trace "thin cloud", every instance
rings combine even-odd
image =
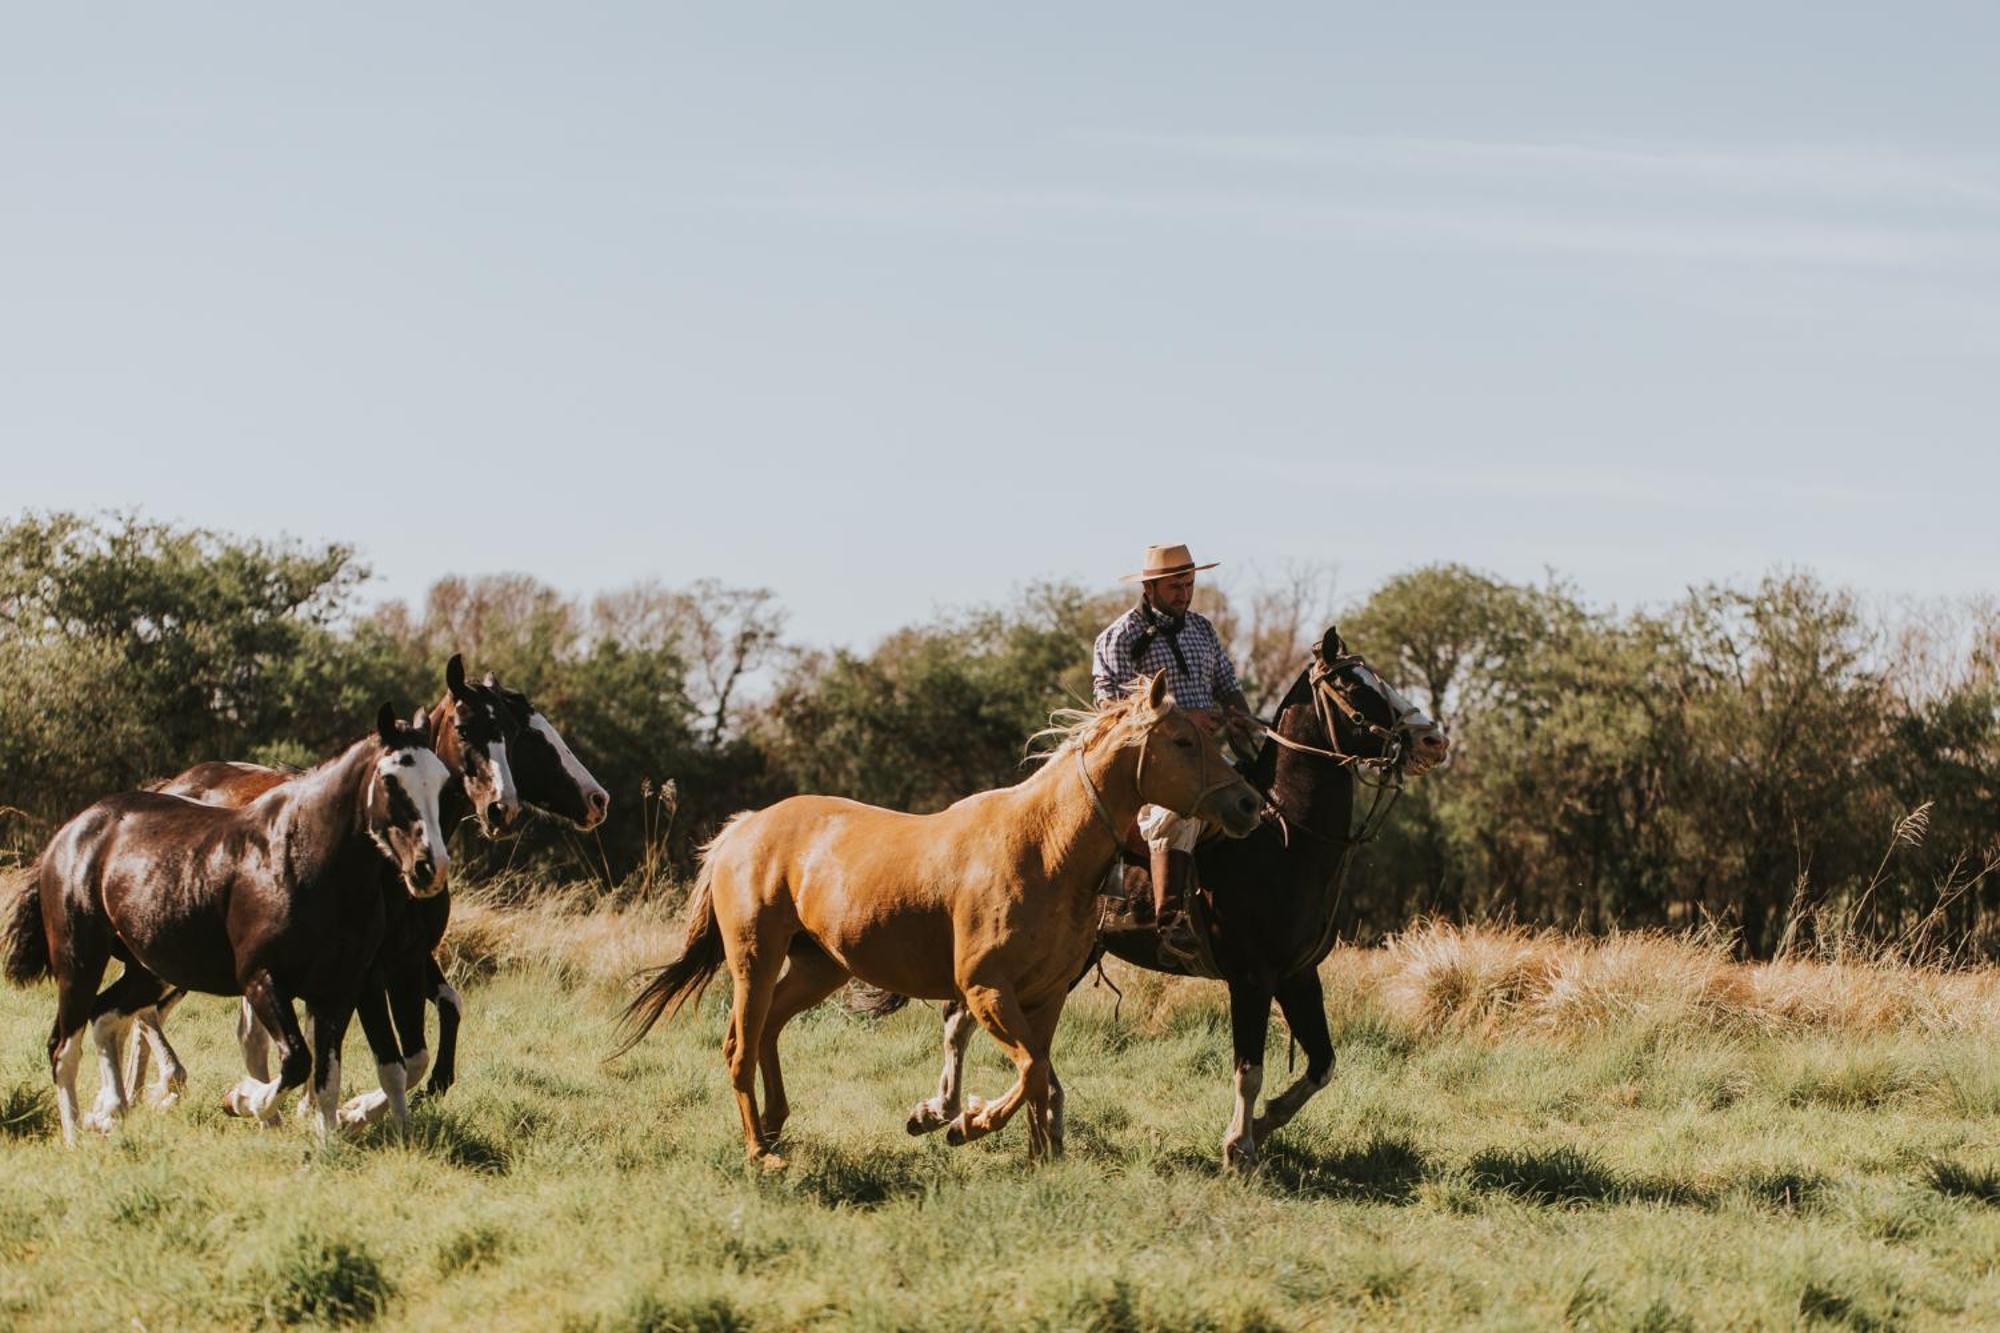
[[[1447,177],[1539,175],[1578,185],[1596,181],[1761,193],[1844,195],[1903,203],[1945,199],[2000,206],[2000,158],[1843,147],[1722,148],[1545,141],[1249,135],[1100,133],[1083,136],[1092,143],[1217,160],[1296,167],[1359,168]]]

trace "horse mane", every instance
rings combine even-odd
[[[1261,749],[1254,760],[1242,770],[1244,778],[1254,787],[1268,795],[1275,780],[1279,746],[1274,743],[1266,743]],[[1302,697],[1310,684],[1311,664],[1300,668],[1293,682],[1272,712],[1271,723],[1274,728],[1280,725],[1286,708],[1305,701]]]
[[[1131,684],[1126,694],[1099,703],[1091,709],[1071,708],[1058,709],[1050,714],[1050,724],[1028,737],[1025,762],[1039,759],[1044,762],[1068,751],[1086,748],[1100,737],[1115,733],[1123,727],[1133,734],[1119,738],[1119,745],[1134,743],[1140,729],[1136,723],[1148,714],[1144,697],[1151,682],[1142,677]],[[1037,742],[1054,742],[1039,747]]]

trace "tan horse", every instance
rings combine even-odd
[[[1162,673],[1077,723],[1039,771],[1015,787],[975,794],[934,815],[909,815],[830,797],[796,797],[733,819],[705,850],[683,956],[657,972],[626,1012],[628,1050],[665,1014],[698,995],[726,960],[734,982],[733,1009],[723,1044],[750,1156],[770,1168],[784,1165],[772,1149],[789,1112],[776,1047],[783,1026],[853,977],[900,995],[962,1002],[1014,1059],[1018,1078],[1003,1099],[965,1111],[951,1126],[950,1141],[965,1142],[1002,1128],[1025,1101],[1030,1107],[1030,1157],[1050,1151],[1050,1045],[1065,999],[1095,945],[1096,893],[1141,805],[1155,804],[1218,823],[1231,837],[1250,833],[1260,818],[1263,800],[1228,765],[1206,731],[1173,705]],[[754,1083],[761,1066],[767,1103],[760,1117]]]

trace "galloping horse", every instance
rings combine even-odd
[[[975,794],[931,816],[902,814],[836,798],[802,796],[732,819],[704,852],[685,949],[679,960],[659,970],[626,1010],[626,1051],[664,1014],[697,995],[726,961],[734,982],[733,1008],[724,1046],[749,1155],[770,1168],[784,1165],[773,1149],[789,1111],[776,1046],[784,1025],[854,976],[879,987],[926,998],[959,999],[1015,1060],[1017,1079],[1004,1098],[954,1122],[950,1141],[964,1142],[1001,1129],[1025,1101],[1030,1106],[1030,1157],[1049,1153],[1050,1045],[1067,993],[1095,943],[1096,889],[1117,854],[1120,832],[1148,802],[1217,822],[1234,837],[1256,826],[1263,801],[1230,767],[1205,731],[1172,703],[1164,673],[1078,722],[1038,772],[1015,787]],[[761,1066],[767,1103],[759,1114],[755,1083]]]
[[[6,973],[18,984],[49,974],[58,982],[58,1007],[48,1046],[65,1141],[74,1144],[79,1120],[75,1085],[84,1025],[92,1024],[103,1082],[88,1125],[107,1130],[126,1107],[119,1051],[133,1012],[157,1001],[169,986],[245,997],[282,1046],[281,1074],[275,1082],[239,1085],[230,1100],[266,1119],[282,1093],[311,1077],[323,1142],[335,1128],[341,1042],[384,932],[382,894],[373,867],[386,856],[413,895],[441,892],[449,869],[437,798],[449,775],[429,745],[429,723],[422,710],[406,725],[384,704],[374,733],[326,763],[239,809],[213,806],[155,792],[128,793],[101,799],[62,827],[37,859],[34,877],[9,916]],[[304,999],[315,1030],[310,1052],[293,1009],[294,997]],[[100,996],[96,989],[111,958],[124,962],[124,974]]]
[[[479,684],[468,683],[460,655],[447,662],[445,696],[430,714],[431,744],[452,776],[440,797],[440,815],[447,830],[472,815],[487,838],[498,839],[513,832],[520,805],[564,818],[580,829],[594,828],[608,812],[609,796],[576,758],[563,738],[522,692],[501,687],[491,673]],[[387,921],[375,979],[362,999],[360,1012],[367,1021],[382,1003],[393,1018],[398,1059],[378,1066],[379,1090],[354,1097],[340,1111],[342,1123],[367,1123],[390,1111],[399,1124],[407,1120],[406,1091],[431,1070],[430,1093],[440,1095],[454,1082],[456,1037],[463,1005],[433,958],[450,918],[449,892],[415,900],[403,893],[392,872],[385,866],[374,871],[382,882]],[[207,763],[185,771],[156,789],[217,805],[240,806],[294,778],[285,771],[243,763]],[[177,994],[135,1017],[163,1065],[156,1101],[169,1102],[185,1076],[159,1028],[159,1016],[181,997]],[[248,1072],[259,1081],[268,1080],[270,1036],[245,1001],[237,1030]],[[440,1011],[438,1057],[432,1066],[425,1036],[424,1006],[427,1000]],[[135,1041],[126,1086],[135,1089],[144,1077],[146,1046]]]
[[[1418,776],[1448,758],[1450,744],[1433,721],[1385,682],[1329,628],[1278,706],[1274,738],[1244,774],[1278,816],[1242,840],[1209,842],[1196,850],[1200,900],[1192,914],[1206,933],[1202,951],[1215,966],[1193,968],[1162,950],[1151,926],[1106,927],[1101,948],[1147,970],[1225,980],[1229,990],[1234,1054],[1234,1111],[1223,1141],[1224,1164],[1235,1171],[1254,1167],[1258,1142],[1291,1120],[1331,1079],[1335,1059],[1317,967],[1334,945],[1339,884],[1352,849],[1373,832],[1354,833],[1356,769],[1376,769],[1379,795],[1371,813],[1384,815],[1404,772]],[[972,1028],[962,1005],[945,1007],[945,1065],[937,1095],[916,1107],[907,1125],[912,1134],[930,1131],[961,1114],[961,1071]],[[1255,1115],[1273,998],[1308,1058],[1303,1074]],[[873,1006],[878,1013],[899,1006],[894,1001]]]

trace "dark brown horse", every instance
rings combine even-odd
[[[1317,967],[1333,946],[1340,880],[1352,849],[1373,830],[1353,828],[1357,773],[1376,788],[1372,814],[1385,815],[1404,774],[1418,775],[1448,758],[1449,743],[1435,723],[1386,683],[1329,628],[1279,705],[1271,742],[1244,774],[1265,795],[1275,816],[1246,839],[1209,841],[1196,851],[1199,887],[1190,915],[1202,933],[1193,964],[1160,947],[1157,931],[1122,914],[1108,915],[1099,949],[1151,970],[1223,980],[1229,989],[1235,1062],[1234,1111],[1223,1141],[1224,1165],[1239,1170],[1254,1166],[1258,1141],[1285,1124],[1332,1078],[1334,1054]],[[945,1007],[945,1067],[936,1096],[917,1105],[908,1122],[910,1133],[929,1132],[961,1115],[960,1069],[973,1026],[956,1003]],[[1305,1072],[1256,1115],[1271,1005],[1274,998],[1307,1057]],[[1131,892],[1146,895],[1144,856],[1124,871]]]
[[[269,1120],[282,1093],[311,1079],[322,1140],[333,1132],[339,1091],[339,1054],[347,1026],[384,934],[382,897],[373,867],[386,857],[412,895],[441,892],[449,868],[437,799],[449,775],[431,748],[426,716],[404,725],[385,704],[374,733],[319,767],[239,808],[212,806],[155,791],[104,798],[62,826],[37,859],[30,893],[17,900],[8,925],[6,973],[18,983],[53,974],[59,990],[48,1049],[64,1137],[73,1145],[79,1122],[107,1131],[126,1108],[120,1049],[133,1012],[157,1001],[170,986],[247,998],[264,1026],[279,1034],[283,1062],[278,1080],[241,1083],[229,1099],[241,1110]],[[76,1078],[85,1024],[92,1025],[103,1077],[97,1103],[87,1120],[78,1114]],[[294,998],[305,1001],[314,1031],[310,1050],[293,1011]],[[96,988],[114,957],[125,971],[101,996]]]
[[[459,655],[447,664],[445,696],[431,715],[432,746],[453,777],[440,796],[440,813],[447,830],[473,815],[489,839],[511,832],[518,805],[525,805],[589,830],[608,813],[609,796],[576,758],[563,738],[522,692],[504,688],[489,674],[482,684],[468,683]],[[374,1044],[375,1023],[393,1026],[389,1058],[378,1048],[378,1090],[354,1097],[340,1111],[342,1123],[370,1123],[387,1111],[401,1124],[407,1120],[406,1095],[430,1070],[429,1092],[440,1095],[454,1082],[456,1039],[463,1003],[434,958],[450,918],[449,892],[415,900],[404,892],[386,866],[376,872],[383,885],[386,928],[375,971],[358,1010]],[[291,774],[258,765],[215,763],[198,765],[163,784],[160,789],[213,804],[240,806],[291,779]],[[244,1003],[237,1029],[248,1072],[259,1081],[268,1080],[270,1034]],[[184,1076],[155,1019],[142,1012],[139,1027],[161,1059],[162,1075],[155,1101],[170,1102]],[[427,1044],[424,1006],[428,1002],[439,1010],[439,1042],[434,1065]],[[128,1088],[143,1080],[147,1045],[134,1041]],[[162,1002],[162,1013],[180,996]]]
[[[429,714],[431,747],[454,778],[440,796],[440,816],[447,831],[471,814],[488,837],[502,837],[513,828],[521,811],[506,742],[517,728],[493,688],[468,683],[461,656],[455,655],[447,662],[445,695]],[[400,1125],[408,1120],[404,1092],[413,1063],[420,1078],[424,1059],[421,1017],[423,970],[406,977],[389,971],[398,940],[409,933],[406,922],[417,907],[388,865],[366,867],[381,886],[385,916],[384,947],[356,1009],[375,1055],[382,1089],[376,1110],[393,1109]],[[219,806],[244,807],[296,775],[261,765],[222,761],[202,763],[150,789]],[[187,993],[178,988],[133,1015],[135,1031],[126,1070],[126,1087],[133,1096],[144,1080],[149,1052],[159,1058],[160,1076],[151,1100],[158,1106],[172,1105],[185,1085],[185,1070],[164,1034],[164,1018]],[[259,1082],[269,1081],[269,1033],[256,1021],[246,999],[237,1028],[248,1071]],[[402,1011],[415,1010],[414,1042],[390,1023],[392,1002],[406,990],[414,994]]]

